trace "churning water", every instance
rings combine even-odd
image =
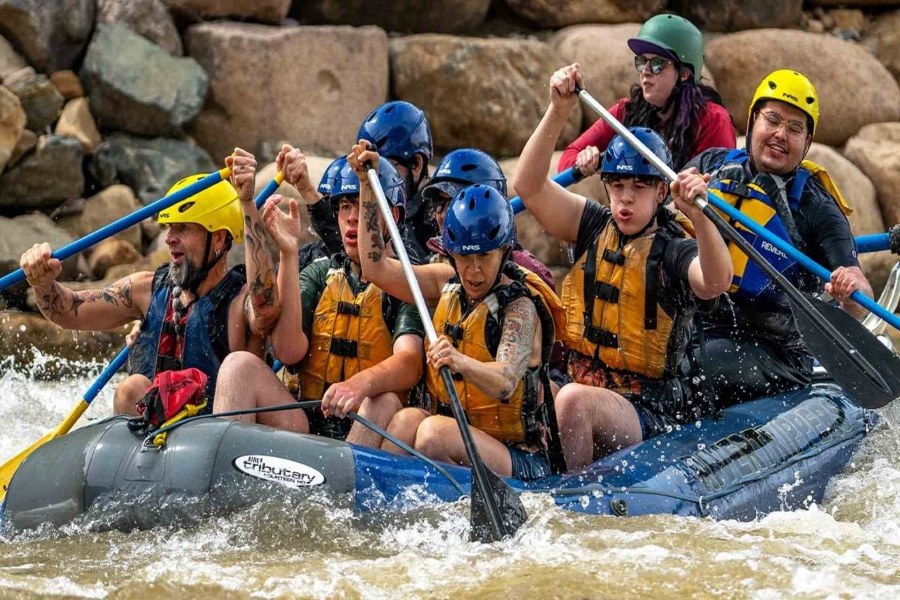
[[[756,598],[900,598],[900,434],[892,424],[900,423],[900,405],[883,409],[884,423],[869,436],[847,470],[830,483],[824,504],[800,511],[776,513],[749,523],[658,516],[634,518],[599,517],[563,512],[546,497],[527,495],[523,498],[531,519],[514,538],[492,546],[468,542],[468,508],[464,503],[413,507],[402,514],[359,515],[330,498],[276,497],[230,517],[205,519],[191,528],[165,528],[127,533],[97,531],[97,523],[89,519],[65,527],[0,540],[0,597],[107,598],[296,598]],[[25,375],[5,365],[0,375],[0,462],[4,462],[61,421],[99,370],[99,365],[82,365],[82,375],[67,380],[41,381],[41,358],[36,369]],[[111,404],[111,388],[97,398],[80,424],[109,415]]]

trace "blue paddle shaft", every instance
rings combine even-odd
[[[881,233],[879,234],[873,234],[855,237],[855,241],[857,245],[858,252],[863,253],[876,252],[890,249],[890,235],[887,233]]]
[[[169,207],[222,181],[222,171],[217,171],[186,187],[162,198],[83,237],[54,251],[52,257],[60,260],[64,260],[80,252],[105,239],[119,233]],[[0,292],[25,280],[24,271],[20,268],[0,278]]]
[[[255,200],[257,208],[260,208],[265,202],[278,188],[280,184],[277,179],[278,178],[273,178],[259,193]]]
[[[130,348],[126,345],[120,352],[104,369],[94,382],[88,389],[83,397],[84,402],[89,404],[93,401],[99,392],[125,363],[128,357]]]
[[[824,281],[830,282],[831,272],[811,259],[783,239],[770,232],[752,219],[712,193],[708,193],[707,197],[710,204],[770,243]],[[852,293],[850,297],[858,303],[886,321],[895,328],[900,330],[900,318],[885,309],[876,302],[857,290]]]
[[[583,177],[579,171],[574,167],[572,167],[552,177],[552,180],[561,186],[566,188],[581,180]],[[520,197],[517,196],[510,200],[510,205],[513,209],[514,214],[518,214],[526,209]]]
[[[894,253],[900,255],[900,223],[890,228],[888,232],[855,237],[858,251],[862,253],[882,251],[889,250]]]

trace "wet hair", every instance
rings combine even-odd
[[[674,169],[678,172],[692,157],[693,143],[700,119],[700,113],[709,101],[725,106],[720,94],[714,89],[706,84],[696,83],[692,75],[686,80],[678,80],[665,106],[660,110],[645,100],[640,85],[634,84],[631,89],[629,98],[625,106],[624,124],[629,127],[634,126],[643,126],[651,128],[660,133],[671,151]],[[674,104],[673,115],[664,128],[660,127],[659,112],[663,112]]]

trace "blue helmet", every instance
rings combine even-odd
[[[446,155],[438,165],[432,178],[429,183],[422,191],[422,196],[429,200],[434,200],[437,195],[442,192],[453,198],[464,188],[470,185],[477,184],[487,185],[497,190],[505,197],[507,193],[506,179],[497,161],[490,155],[480,150],[472,148],[465,148],[455,150]]]
[[[382,156],[405,162],[411,161],[416,154],[422,154],[426,163],[432,158],[433,152],[431,131],[424,112],[413,104],[403,101],[393,101],[381,105],[366,117],[359,129],[356,139],[365,139],[375,144],[378,153]]]
[[[504,195],[495,189],[485,185],[477,184],[468,187],[458,193],[450,203],[443,226],[442,239],[444,248],[451,253],[464,255],[485,253],[515,242],[515,224],[513,211]]]
[[[654,177],[665,179],[664,175],[646,159],[621,136],[617,135],[612,139],[604,153],[600,171],[601,177],[612,176],[637,177]],[[644,127],[632,127],[628,130],[646,146],[670,168],[672,168],[671,154],[664,140],[654,130]]]
[[[389,160],[383,159],[379,161],[379,179],[386,198],[391,206],[400,208],[402,212],[405,207],[406,197],[404,182]],[[351,196],[358,196],[360,192],[360,183],[355,171],[346,159],[346,157],[334,162],[343,161],[339,170],[335,175],[332,187],[331,198],[335,203],[335,209],[340,198]]]
[[[319,183],[317,190],[319,193],[326,197],[331,196],[335,188],[335,181],[342,168],[347,162],[346,156],[341,156],[330,163],[326,169]]]

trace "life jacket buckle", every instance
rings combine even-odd
[[[330,346],[330,353],[334,355],[349,358],[357,358],[357,343],[355,340],[351,340],[338,338],[332,338]]]

